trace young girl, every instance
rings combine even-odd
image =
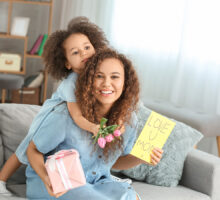
[[[139,198],[133,188],[127,183],[115,182],[110,175],[110,170],[113,166],[118,169],[129,168],[144,162],[134,157],[129,155],[136,139],[136,129],[138,122],[135,113],[136,108],[139,98],[139,84],[137,76],[131,62],[124,56],[112,50],[106,49],[94,55],[86,64],[85,68],[78,78],[76,86],[76,96],[80,109],[87,120],[97,124],[103,116],[108,119],[108,125],[117,124],[121,121],[125,126],[125,132],[122,136],[122,140],[117,140],[106,145],[104,149],[99,148],[97,144],[93,144],[93,140],[90,134],[77,126],[72,120],[68,113],[67,106],[65,102],[54,107],[54,110],[46,118],[42,119],[40,124],[28,147],[27,152],[29,163],[26,170],[27,182],[27,199],[56,199],[50,196],[58,196],[53,193],[51,186],[48,181],[48,176],[44,164],[44,160],[50,155],[60,150],[67,149],[76,149],[79,153],[81,162],[86,178],[87,185],[70,190],[58,198],[61,200],[74,200],[78,199],[83,200],[135,200]],[[151,156],[152,160],[152,164],[156,164],[161,160],[162,152],[160,149],[155,148],[154,152]],[[39,153],[44,155],[44,159],[38,157]]]
[[[56,92],[52,95],[51,99],[48,99],[43,105],[40,111],[34,120],[28,133],[28,134],[19,146],[14,154],[7,160],[0,173],[0,194],[11,196],[11,193],[6,189],[5,184],[8,179],[21,165],[21,163],[27,164],[28,162],[26,156],[26,150],[29,143],[36,131],[42,120],[48,116],[55,106],[59,105],[61,102],[66,101],[69,112],[75,123],[81,128],[96,135],[100,126],[98,124],[92,123],[83,117],[76,101],[74,93],[75,87],[75,82],[77,78],[77,74],[83,69],[88,59],[99,49],[107,46],[108,42],[102,30],[97,26],[84,17],[77,17],[70,22],[68,26],[68,30],[57,31],[50,36],[45,45],[43,55],[43,59],[45,63],[45,68],[52,77],[58,80],[64,79],[59,86]]]

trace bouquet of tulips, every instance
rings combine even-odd
[[[112,142],[116,138],[120,139],[120,137],[121,133],[119,129],[116,129],[120,126],[116,125],[106,126],[105,125],[108,120],[106,118],[102,118],[100,122],[100,128],[97,135],[94,139],[94,145],[97,141],[100,148],[104,148],[107,142]]]

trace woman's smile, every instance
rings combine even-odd
[[[113,91],[111,90],[100,90],[101,95],[104,96],[108,97],[109,96],[113,94]]]

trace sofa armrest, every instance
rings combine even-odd
[[[184,168],[181,183],[183,185],[194,190],[201,192],[210,196],[212,200],[219,200],[220,194],[220,159],[217,157],[207,153],[194,149],[188,155],[184,164]]]

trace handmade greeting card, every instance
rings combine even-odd
[[[172,131],[175,126],[175,122],[153,111],[152,111],[145,125],[136,142],[130,154],[143,160],[149,163],[150,163],[151,160],[150,155],[151,154],[154,147],[158,147],[162,149],[162,148]]]

